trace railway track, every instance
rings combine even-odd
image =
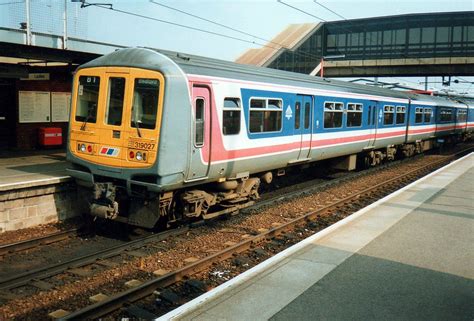
[[[0,245],[0,257],[5,255],[35,248],[44,245],[55,243],[75,236],[79,234],[79,228],[74,228],[72,229],[66,230],[35,238],[8,244]]]
[[[301,222],[311,221],[312,218],[320,216],[321,211],[327,211],[338,207],[332,203],[323,208],[309,213],[303,218],[271,228],[265,232],[257,235],[252,235],[244,241],[228,247],[222,251],[213,254],[197,262],[187,265],[164,276],[144,283],[144,285],[124,292],[124,296],[120,295],[110,297],[111,303],[104,302],[85,308],[84,312],[78,311],[71,314],[65,319],[73,319],[92,318],[107,314],[118,309],[123,306],[146,297],[157,289],[162,289],[199,272],[218,262],[232,257],[239,253],[247,251],[260,242],[273,239],[293,228]],[[173,231],[158,234],[99,252],[69,261],[20,274],[7,279],[0,280],[0,295],[23,285],[32,285],[38,287],[42,290],[51,290],[47,282],[41,281],[51,276],[63,273],[75,268],[102,263],[107,267],[108,259],[128,251],[132,251],[148,243],[165,239],[174,235],[178,236],[187,233],[188,228],[182,228],[177,234]],[[278,203],[282,203],[288,200],[323,190],[342,182],[347,182],[371,173],[376,173],[392,166],[384,166],[358,173],[354,173],[333,181],[326,182],[317,186],[312,186],[286,194],[282,196],[277,196],[260,202],[251,208],[246,209],[246,211],[253,210]],[[359,196],[344,197],[339,200],[339,209],[352,200],[359,200],[354,203],[359,203],[361,197]],[[442,157],[432,166],[442,162],[449,162],[450,158]],[[409,173],[422,170],[417,169]]]
[[[29,284],[36,286],[38,282],[46,278],[62,273],[66,272],[70,269],[74,269],[86,266],[86,265],[95,264],[109,266],[113,265],[105,260],[121,254],[127,251],[131,251],[139,248],[146,244],[153,242],[158,242],[171,236],[178,236],[188,231],[188,228],[184,227],[183,228],[172,230],[150,235],[145,237],[112,247],[67,261],[18,274],[0,280],[0,291],[4,292],[14,288]],[[47,282],[42,281],[39,286],[42,288],[48,288]]]
[[[94,257],[99,257],[106,258],[115,255],[127,247],[127,244],[115,248],[111,248],[109,255],[107,250],[86,256],[67,262],[38,269],[21,274],[11,278],[0,280],[0,290],[3,290],[23,285],[28,283],[29,279],[42,279],[65,271],[69,268],[80,267],[89,264],[94,261]],[[242,212],[253,211],[263,207],[305,195],[314,193],[320,190],[369,174],[373,172],[380,171],[407,161],[416,159],[416,157],[413,158],[392,162],[373,168],[361,172],[349,173],[344,176],[321,183],[318,179],[306,182],[318,182],[313,186],[295,190],[290,192],[286,191],[284,195],[270,197],[259,201],[255,204],[242,210]],[[40,237],[4,245],[0,245],[0,257],[18,252],[32,249],[62,241],[72,237],[84,235],[80,227],[54,233]],[[190,224],[191,227],[202,225],[205,221],[201,221],[196,223]],[[129,245],[133,247],[133,243]]]
[[[380,171],[407,161],[412,161],[420,157],[424,157],[421,154],[408,159],[400,160],[391,162],[359,172],[350,173],[340,178],[318,184],[314,186],[287,192],[283,195],[274,197],[265,198],[259,201],[255,204],[240,211],[244,212],[258,209],[262,207],[287,200],[304,195],[314,193],[322,189],[338,184],[378,171]],[[10,254],[35,248],[45,245],[47,245],[62,241],[75,236],[82,235],[81,228],[74,228],[35,238],[8,244],[0,245],[0,257]],[[202,224],[205,222],[199,222],[190,225],[193,226]]]
[[[350,192],[348,196],[337,197],[331,202],[323,207],[305,214],[288,222],[263,231],[256,235],[251,236],[240,242],[195,262],[186,265],[157,278],[147,281],[136,287],[112,296],[100,302],[64,316],[61,320],[78,320],[99,318],[125,307],[128,312],[136,316],[154,315],[132,304],[153,294],[161,291],[207,269],[215,264],[228,260],[239,254],[251,251],[256,245],[269,242],[296,229],[322,217],[330,217],[330,213],[339,212],[338,219],[329,223],[331,224],[374,201],[392,192],[425,174],[450,162],[452,159],[468,152],[464,150],[451,157],[442,157],[422,166],[408,171],[377,184],[371,184],[359,190]],[[310,193],[307,191],[297,191],[294,196],[303,193]],[[276,200],[266,200],[267,206]],[[341,216],[344,211],[348,212]]]

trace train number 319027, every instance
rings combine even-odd
[[[129,141],[128,146],[130,148],[140,149],[145,150],[153,150],[155,146],[155,143],[151,143],[138,141]]]

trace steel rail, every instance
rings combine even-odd
[[[364,189],[317,210],[313,211],[284,224],[249,238],[239,243],[207,257],[164,275],[146,282],[139,286],[117,294],[107,299],[74,312],[59,319],[60,320],[81,320],[98,318],[113,312],[128,304],[135,302],[154,293],[157,289],[164,288],[205,269],[213,264],[229,258],[238,253],[251,249],[252,245],[265,240],[271,239],[301,224],[312,220],[318,216],[334,208],[358,198],[362,195],[370,193],[381,188],[386,189],[388,185],[420,172],[429,170],[429,169],[451,161],[455,156],[448,156],[407,172],[383,182]],[[454,155],[457,155],[466,151],[463,151]]]
[[[35,280],[39,280],[59,274],[72,268],[76,268],[87,265],[118,255],[127,250],[136,248],[148,243],[159,241],[167,238],[171,236],[175,236],[180,235],[189,231],[189,227],[183,227],[181,228],[167,231],[151,235],[145,237],[89,254],[64,262],[43,267],[15,275],[9,278],[1,279],[0,282],[0,290],[6,290],[25,285]]]
[[[65,231],[61,231],[43,236],[27,240],[17,242],[8,244],[0,245],[0,257],[7,254],[21,251],[37,247],[42,245],[49,244],[61,241],[70,237],[78,234],[80,228],[74,228]]]

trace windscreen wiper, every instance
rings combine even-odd
[[[96,108],[96,104],[93,104],[88,110],[88,114],[85,119],[81,126],[80,130],[85,131],[86,127],[86,126],[88,122],[92,117],[92,111]]]
[[[139,126],[140,121],[141,122],[138,118],[138,107],[134,105],[132,107],[132,111],[133,113],[132,118],[135,118],[136,120],[131,119],[134,125],[137,129],[137,133],[140,138],[142,137]]]
[[[134,123],[137,130],[138,137],[142,138],[140,137],[142,137],[139,125],[142,122],[139,120],[135,121],[132,122]]]

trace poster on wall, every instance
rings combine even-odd
[[[19,91],[19,122],[22,123],[49,122],[50,122],[51,118],[50,97],[50,92],[34,91]]]
[[[69,115],[71,100],[71,94],[64,92],[51,92],[51,116],[52,122],[69,122]]]

